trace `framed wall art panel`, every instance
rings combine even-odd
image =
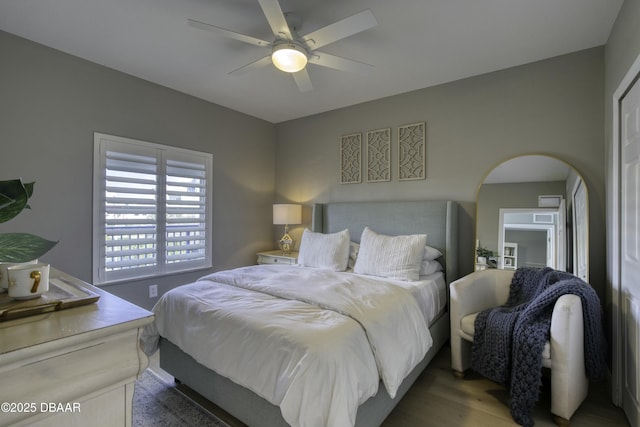
[[[426,178],[426,122],[422,122],[398,127],[398,166],[399,180],[417,180]]]
[[[356,134],[345,135],[341,137],[340,151],[341,157],[341,173],[340,184],[359,183],[362,181],[361,174],[362,152],[362,133],[354,133]]]
[[[366,173],[366,178],[367,182],[379,182],[390,181],[391,177],[391,171],[390,162],[391,152],[390,148],[391,142],[391,128],[386,128],[367,132],[367,151],[366,156],[367,160]]]

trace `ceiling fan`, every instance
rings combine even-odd
[[[217,26],[192,19],[188,20],[189,25],[201,29],[208,30],[226,37],[257,46],[269,48],[272,52],[266,56],[232,71],[228,74],[237,75],[272,63],[280,70],[291,73],[300,91],[304,92],[312,90],[312,85],[305,65],[309,63],[339,70],[360,73],[365,72],[373,66],[361,62],[332,55],[316,50],[331,43],[376,26],[378,22],[372,12],[368,9],[333,23],[303,36],[297,34],[302,22],[294,14],[284,14],[277,0],[258,0],[275,37],[274,41],[267,41],[239,33]]]

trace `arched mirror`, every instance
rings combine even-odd
[[[588,282],[588,197],[585,182],[575,168],[565,162],[547,155],[524,155],[503,161],[489,172],[479,187],[476,202],[476,270],[492,268],[515,269],[522,266],[546,266],[573,273]]]

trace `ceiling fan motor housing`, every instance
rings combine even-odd
[[[274,44],[272,52],[272,63],[279,69],[286,72],[293,73],[297,72],[305,68],[308,60],[308,53],[305,47],[296,41],[284,40]]]

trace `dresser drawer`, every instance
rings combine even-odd
[[[281,251],[270,251],[264,252],[257,253],[257,264],[274,264],[289,265],[293,265],[297,264],[297,260],[298,252],[292,252],[287,255],[283,255]]]

